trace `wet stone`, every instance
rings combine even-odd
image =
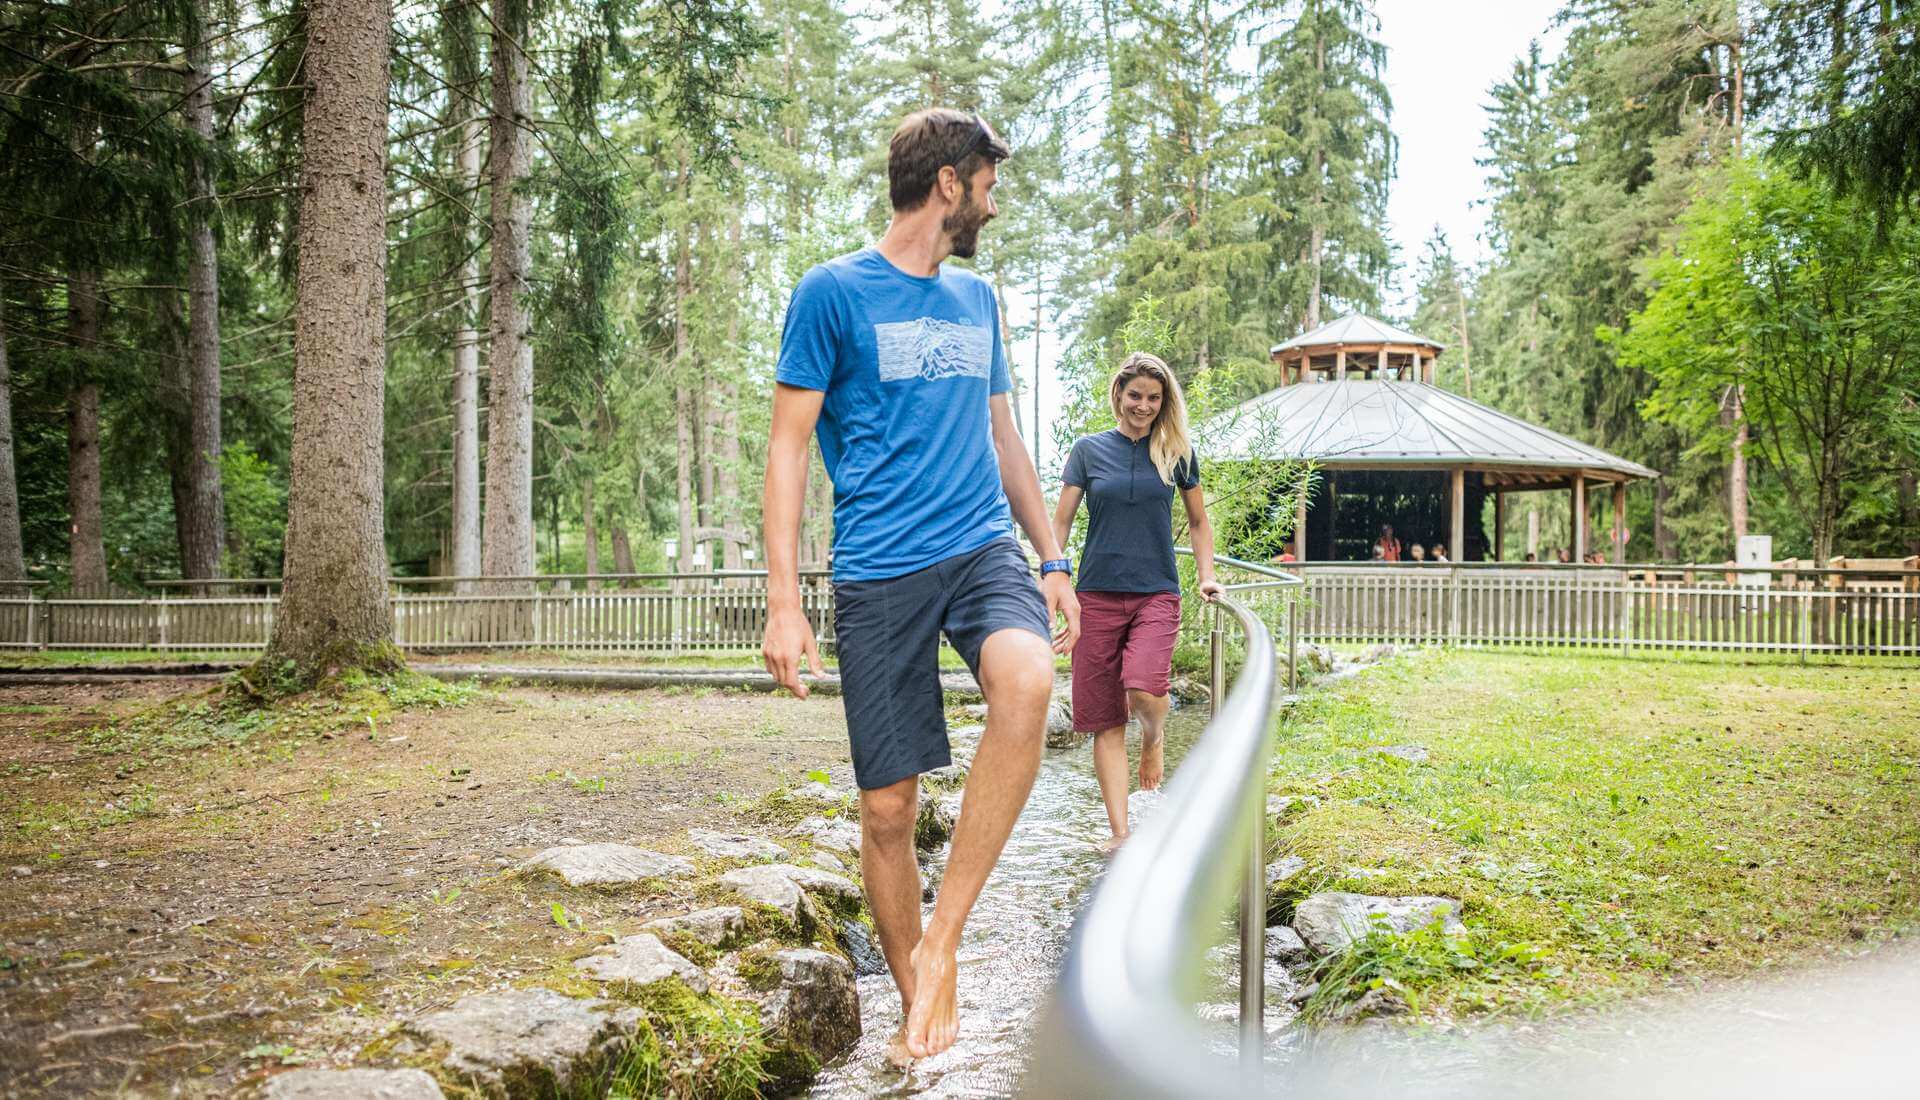
[[[693,829],[688,832],[689,840],[703,852],[720,858],[765,861],[785,859],[788,855],[785,849],[769,840],[747,834],[725,833],[701,829]]]
[[[1313,954],[1299,935],[1290,926],[1267,927],[1265,934],[1265,958],[1289,967],[1312,961]]]
[[[276,1075],[268,1081],[262,1094],[266,1100],[442,1100],[444,1094],[433,1078],[419,1069],[356,1069],[300,1069]]]
[[[771,1055],[768,1061],[774,1091],[811,1077],[819,1065],[829,1062],[854,1046],[861,1035],[860,1007],[854,969],[847,961],[833,954],[812,948],[788,948],[767,955],[777,974],[773,989],[748,994],[758,1004],[763,1033]]]
[[[622,981],[642,986],[677,977],[697,993],[704,993],[709,985],[705,973],[685,958],[669,949],[652,933],[641,933],[619,939],[594,954],[578,960],[575,965],[581,972],[598,981]]]
[[[444,1010],[428,1014],[409,1025],[408,1030],[423,1040],[448,1046],[444,1065],[491,1090],[503,1092],[508,1081],[538,1094],[565,1093],[581,1076],[593,1072],[625,1048],[641,1018],[640,1009],[570,997],[543,988],[469,995]]]
[[[718,948],[727,946],[746,931],[745,913],[739,906],[717,906],[677,916],[655,919],[643,925],[643,930],[659,935],[683,934],[709,946]]]
[[[1323,956],[1342,952],[1355,941],[1377,930],[1399,935],[1439,922],[1450,933],[1466,931],[1458,916],[1459,903],[1451,899],[1431,896],[1382,897],[1343,892],[1322,892],[1306,898],[1295,907],[1292,927],[1315,953]]]
[[[1265,881],[1269,892],[1291,879],[1306,867],[1306,862],[1302,857],[1289,855],[1274,861],[1265,867]]]
[[[1403,1015],[1409,1011],[1409,1005],[1399,995],[1388,989],[1371,989],[1354,1001],[1337,1006],[1330,1015],[1330,1020],[1343,1023],[1372,1018]]]
[[[886,975],[889,971],[885,957],[872,931],[862,922],[844,918],[838,925],[836,939],[851,961],[856,975],[860,977]]]
[[[522,868],[550,870],[572,886],[631,883],[652,878],[679,878],[691,876],[695,870],[693,864],[683,857],[667,855],[619,843],[568,844],[549,848],[526,860]]]

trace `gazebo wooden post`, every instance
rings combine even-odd
[[[1496,489],[1494,495],[1494,519],[1495,523],[1493,557],[1496,562],[1504,559],[1505,490]]]
[[[1448,561],[1457,562],[1465,560],[1464,541],[1464,469],[1457,467],[1450,471],[1450,528],[1448,554]]]
[[[1334,377],[1335,381],[1344,381],[1346,373],[1346,353],[1344,348],[1336,350],[1335,372]]]
[[[1613,545],[1613,563],[1622,565],[1625,561],[1626,535],[1625,520],[1626,494],[1626,481],[1618,481],[1613,485],[1612,498],[1613,528],[1611,534]]]
[[[1570,540],[1572,548],[1572,558],[1577,563],[1583,561],[1587,553],[1586,540],[1586,490],[1584,474],[1576,471],[1573,476],[1571,492],[1571,529]]]
[[[1386,348],[1383,344],[1377,353],[1376,376],[1382,381],[1386,381],[1388,368],[1388,357]]]

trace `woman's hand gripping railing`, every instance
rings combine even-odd
[[[1301,579],[1258,565],[1216,556],[1217,562],[1259,574],[1262,580],[1232,585],[1214,604],[1210,662],[1213,712],[1207,727],[1167,785],[1166,800],[1121,849],[1077,924],[1057,990],[1035,1045],[1026,1091],[1039,1096],[1171,1097],[1249,1094],[1258,1091],[1264,1032],[1264,793],[1277,701],[1277,667],[1271,631],[1240,598],[1258,590],[1301,587]],[[1203,977],[1203,954],[1215,919],[1239,885],[1242,1001],[1239,1071],[1208,1054],[1209,1043],[1191,1009]],[[1225,686],[1227,619],[1239,625],[1245,648],[1244,662],[1229,692]],[[1289,685],[1293,683],[1292,605],[1289,599]]]

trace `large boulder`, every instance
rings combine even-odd
[[[769,840],[747,834],[718,832],[704,829],[691,829],[688,833],[690,841],[703,852],[720,858],[759,861],[784,860],[789,855],[785,849]]]
[[[265,1100],[443,1100],[445,1094],[433,1078],[420,1069],[353,1069],[299,1069],[276,1075],[267,1082],[263,1094]]]
[[[860,1008],[854,968],[842,957],[813,948],[785,948],[769,952],[755,961],[755,972],[746,995],[758,1004],[763,1036],[770,1052],[766,1067],[775,1079],[770,1083],[774,1091],[811,1078],[822,1065],[855,1046],[861,1035]]]
[[[622,938],[575,963],[576,968],[593,979],[604,982],[622,981],[642,986],[677,977],[698,994],[708,990],[708,977],[698,966],[665,946],[656,935],[644,932]]]
[[[523,870],[545,870],[556,874],[571,886],[633,883],[646,879],[666,879],[687,877],[694,873],[694,865],[683,857],[659,853],[620,843],[565,844],[543,850],[521,864]]]
[[[626,1048],[643,1014],[637,1008],[571,997],[544,988],[470,994],[449,1007],[423,1016],[408,1025],[408,1031],[420,1039],[446,1047],[443,1064],[489,1094],[566,1095],[609,1065]]]
[[[715,948],[728,947],[747,931],[744,911],[739,906],[717,906],[677,916],[656,919],[643,925],[643,930],[660,936],[673,935],[686,935],[699,942]]]
[[[1323,892],[1311,895],[1295,906],[1292,926],[1304,942],[1320,956],[1336,954],[1349,948],[1353,942],[1378,930],[1401,935],[1439,922],[1449,934],[1466,931],[1458,916],[1459,903],[1451,899],[1431,896],[1383,897],[1343,892]]]
[[[1266,928],[1265,936],[1265,957],[1288,967],[1300,965],[1312,960],[1313,953],[1294,929],[1284,926]]]

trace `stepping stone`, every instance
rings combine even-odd
[[[444,1100],[444,1094],[433,1077],[418,1069],[355,1069],[301,1069],[275,1075],[266,1084],[263,1095],[266,1100]]]
[[[707,974],[687,959],[669,949],[652,933],[642,933],[622,938],[575,963],[577,969],[598,981],[624,981],[643,986],[677,976],[696,993],[706,993],[708,986]]]
[[[818,780],[814,780],[790,792],[789,796],[793,801],[814,802],[836,807],[842,806],[851,800],[851,795]]]
[[[861,845],[861,832],[857,823],[841,818],[830,819],[823,816],[810,816],[798,824],[789,835],[809,837],[815,846],[850,855],[858,855]]]
[[[1321,892],[1304,899],[1295,908],[1292,927],[1315,953],[1324,956],[1345,951],[1354,941],[1379,930],[1399,935],[1440,922],[1448,933],[1464,933],[1466,928],[1458,918],[1459,903],[1451,899],[1431,896],[1382,897],[1343,892]]]
[[[595,1072],[626,1048],[643,1015],[638,1008],[570,997],[545,989],[525,989],[468,995],[450,1007],[428,1014],[407,1026],[418,1038],[448,1047],[444,1065],[473,1079],[484,1089],[505,1095],[511,1082],[517,1095],[568,1094],[581,1074]]]
[[[750,991],[747,995],[758,1004],[764,1038],[771,1052],[766,1066],[774,1077],[769,1092],[778,1095],[784,1088],[811,1078],[818,1066],[829,1062],[857,1044],[861,1034],[859,998],[853,966],[837,955],[811,948],[789,948],[772,952],[767,958],[777,969],[777,984],[769,991]]]
[[[688,877],[696,871],[693,864],[683,857],[663,854],[619,843],[594,843],[547,848],[522,863],[522,869],[545,869],[556,873],[570,886],[631,883],[647,879]]]
[[[815,851],[810,857],[811,861],[817,866],[825,870],[838,874],[845,874],[847,867],[838,857],[827,851]]]
[[[704,944],[717,948],[726,946],[746,931],[745,913],[739,906],[717,906],[682,915],[648,921],[642,928],[657,935],[684,934]]]
[[[799,921],[806,892],[825,894],[857,902],[861,896],[859,888],[846,878],[823,870],[787,864],[764,864],[732,870],[721,876],[719,882],[749,900],[771,906],[789,919]]]
[[[722,858],[767,861],[785,859],[789,855],[785,849],[769,840],[747,834],[725,833],[702,829],[690,829],[688,835],[693,844],[708,854]]]

